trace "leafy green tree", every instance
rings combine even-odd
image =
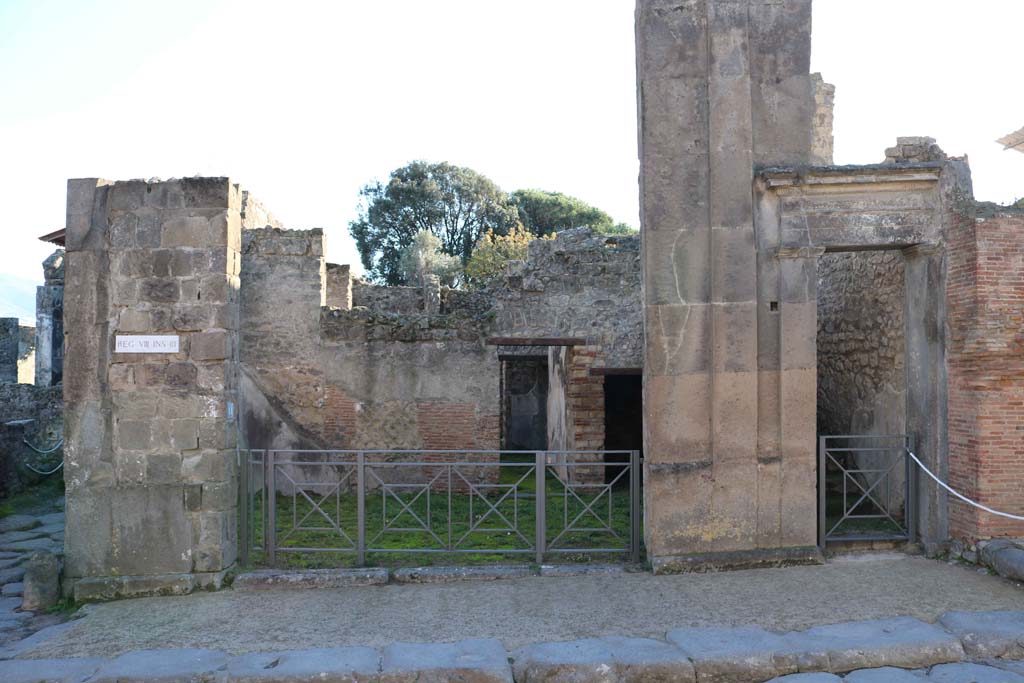
[[[437,275],[442,285],[457,286],[462,278],[462,265],[459,258],[442,252],[440,239],[432,233],[426,230],[417,232],[411,243],[402,249],[400,260],[401,272],[407,284],[425,285],[427,275]]]
[[[587,226],[597,232],[605,234],[622,234],[634,232],[629,226],[623,223],[615,224],[612,218],[605,212],[577,198],[561,193],[532,189],[514,191],[511,196],[519,212],[520,220],[528,231],[536,235],[547,235],[569,229]]]
[[[494,281],[504,273],[509,262],[513,260],[525,260],[528,255],[528,244],[538,238],[521,226],[517,226],[506,235],[496,235],[493,231],[489,231],[481,238],[465,268],[465,275],[469,284],[474,287],[482,287]],[[540,238],[541,239],[553,239],[553,235]]]
[[[405,284],[407,280],[401,266],[402,249],[411,243],[418,232],[427,231],[439,238],[442,252],[458,258],[464,264],[469,260],[475,244],[486,231],[492,230],[499,235],[505,234],[519,223],[519,214],[507,195],[488,178],[470,169],[449,164],[415,161],[392,172],[386,185],[378,182],[365,186],[361,192],[362,203],[359,218],[349,224],[349,230],[356,243],[363,264],[370,279],[389,285]]]

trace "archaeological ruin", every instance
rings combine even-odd
[[[880,538],[919,544],[929,553],[991,537],[1024,537],[1024,522],[992,516],[942,492],[908,459],[911,452],[934,474],[971,499],[1017,515],[1024,514],[1024,211],[975,203],[967,159],[948,156],[931,137],[900,137],[875,165],[832,165],[832,104],[836,88],[810,72],[811,0],[638,0],[636,13],[641,232],[639,236],[597,235],[585,227],[534,242],[496,283],[477,291],[442,287],[436,279],[414,287],[378,286],[353,275],[348,265],[326,263],[322,229],[287,229],[254,197],[229,178],[109,181],[97,178],[69,179],[63,249],[45,262],[46,284],[39,288],[35,337],[4,321],[0,329],[0,419],[10,422],[31,418],[63,394],[64,481],[67,499],[63,591],[79,600],[219,588],[249,553],[253,500],[280,491],[364,495],[363,453],[417,452],[426,462],[404,480],[377,475],[385,498],[389,487],[415,487],[426,494],[456,490],[489,501],[536,504],[498,473],[504,452],[525,453],[543,488],[546,475],[570,491],[608,491],[618,469],[643,455],[634,477],[643,548],[655,573],[820,562],[825,543],[857,541],[834,522],[878,517]],[[254,451],[288,454],[287,467],[255,463],[281,480],[252,480]],[[18,399],[18,359],[34,352],[33,397]],[[340,516],[327,521],[362,554],[368,541]],[[472,452],[468,468],[453,470],[443,458]],[[524,559],[545,558],[536,540]],[[303,452],[337,454],[303,461]],[[496,500],[481,491],[506,487]]]

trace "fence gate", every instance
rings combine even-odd
[[[523,556],[539,563],[551,558],[584,559],[594,555],[615,556],[634,563],[641,561],[641,459],[638,451],[442,451],[402,450],[328,451],[240,449],[240,558],[244,565],[252,559],[274,566],[297,555],[336,554],[342,562],[362,567],[372,555],[375,562],[387,563],[409,554],[441,554],[484,562],[504,556]]]
[[[830,542],[867,541],[899,541],[916,539],[916,501],[915,468],[909,454],[913,446],[910,435],[835,435],[819,437],[818,480],[819,505],[818,544],[823,548]]]

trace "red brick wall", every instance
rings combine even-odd
[[[949,471],[950,485],[965,495],[995,509],[1024,516],[1024,215],[1002,215],[962,223],[949,232],[947,293],[951,342],[948,349]],[[973,540],[1005,535],[1024,536],[1024,523],[988,514],[950,497],[950,532],[955,539]]]
[[[605,434],[604,396],[603,377],[590,375],[590,369],[596,365],[601,354],[597,346],[573,347],[571,354],[567,396],[572,423],[574,450],[603,449]]]
[[[329,448],[349,448],[351,436],[355,433],[356,419],[356,402],[350,398],[341,390],[330,385],[324,388],[324,431]]]

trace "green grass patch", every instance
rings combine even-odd
[[[410,479],[407,471],[369,468],[384,480],[384,485],[367,475],[370,487],[365,497],[367,566],[414,566],[511,562],[530,563],[536,559],[532,549],[536,534],[536,483],[532,456],[505,456],[497,482],[477,485],[471,495],[467,484],[453,475],[451,495],[444,467],[425,467],[429,479],[441,474],[430,487],[424,482],[405,486],[397,481]],[[544,482],[546,494],[545,533],[549,550],[556,547],[567,552],[548,553],[545,561],[620,561],[627,558],[630,533],[628,474],[609,492],[599,483],[568,488],[549,470]],[[357,497],[351,488],[331,491],[331,485],[318,485],[303,492],[276,494],[277,567],[316,568],[355,566],[357,558],[353,549],[357,538]],[[255,529],[262,529],[265,511],[259,498],[254,506]],[[257,566],[267,563],[264,553],[255,552],[249,562]],[[592,548],[616,549],[614,553],[587,553]],[[301,548],[338,549],[326,552],[305,551]],[[425,548],[440,552],[422,552]]]

